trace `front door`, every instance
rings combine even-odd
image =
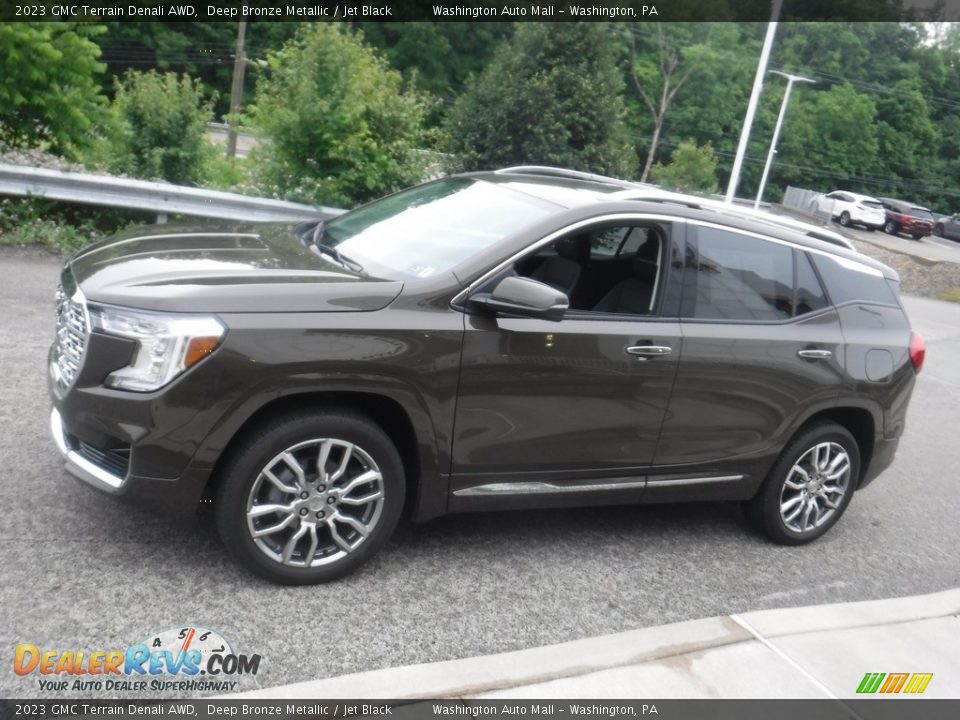
[[[590,243],[590,253],[567,252],[564,261],[547,245],[506,271],[537,278],[560,278],[574,303],[562,321],[477,314],[467,314],[454,433],[451,510],[468,503],[470,507],[497,505],[497,498],[508,498],[515,507],[519,496],[529,496],[529,505],[544,506],[574,503],[636,501],[642,493],[646,470],[653,461],[681,350],[679,321],[662,310],[670,281],[666,258],[674,240],[669,225],[608,225],[579,232],[572,242]],[[579,269],[567,264],[578,258]]]

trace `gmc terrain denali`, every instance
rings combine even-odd
[[[66,262],[57,296],[57,337],[50,354],[51,431],[71,473],[107,492],[176,513],[193,512],[203,498],[213,498],[217,526],[228,551],[257,575],[286,583],[315,583],[339,577],[359,566],[383,545],[404,513],[419,521],[463,511],[616,503],[743,500],[749,518],[774,541],[787,544],[811,542],[835,524],[857,490],[873,480],[893,459],[925,344],[911,329],[898,298],[898,277],[890,268],[832,242],[832,234],[698,199],[573,171],[523,167],[444,178],[393,195],[323,223],[185,232],[165,230],[95,244]]]

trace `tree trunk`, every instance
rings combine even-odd
[[[654,126],[651,139],[651,143],[640,179],[640,182],[646,183],[658,148],[660,135],[663,123],[663,114],[654,117]]]

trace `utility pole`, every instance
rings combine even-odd
[[[242,104],[246,62],[244,48],[245,42],[246,20],[240,20],[238,30],[230,102],[230,112],[227,147],[226,154],[229,159],[236,155],[237,135],[237,124],[235,115],[240,111]]]
[[[755,209],[759,207],[773,159],[776,152],[776,147],[788,104],[792,88],[794,82],[800,82],[815,83],[815,80],[800,76],[774,70],[770,72],[787,78],[788,82],[772,138],[759,188],[754,205]]]
[[[778,23],[782,0],[773,0],[773,8],[756,73],[754,83],[745,118],[724,202],[732,203],[738,183],[754,117],[762,89],[764,78]]]

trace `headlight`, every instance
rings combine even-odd
[[[89,312],[92,328],[99,332],[136,340],[138,344],[130,364],[111,373],[105,380],[105,386],[126,390],[145,392],[160,388],[213,352],[220,345],[226,329],[214,316],[164,314],[107,307],[91,306]]]

